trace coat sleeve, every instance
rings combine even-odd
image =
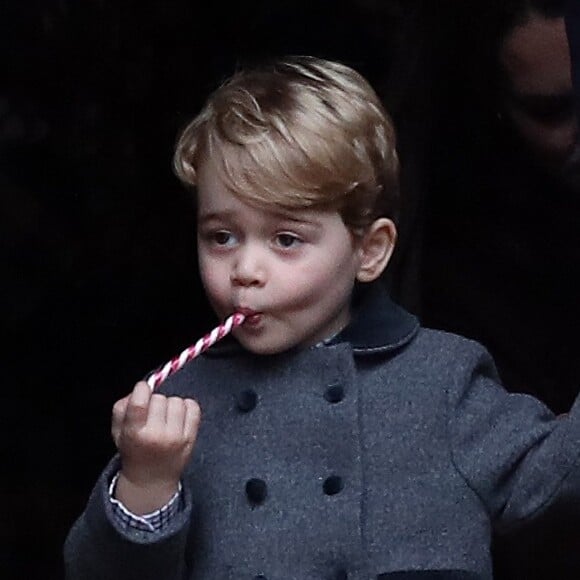
[[[157,580],[161,578],[168,580],[180,580],[185,577],[187,536],[190,524],[192,509],[189,491],[184,483],[184,509],[175,515],[168,527],[161,532],[154,533],[137,530],[126,530],[120,527],[113,513],[108,493],[108,484],[119,468],[119,459],[115,456],[104,470],[92,491],[85,510],[73,525],[67,536],[64,547],[65,580]]]
[[[528,394],[508,393],[497,381],[494,363],[488,353],[479,345],[470,342],[463,346],[461,371],[449,389],[449,424],[452,453],[456,467],[487,508],[497,529],[504,529],[524,523],[538,515],[549,507],[566,503],[571,507],[578,506],[580,499],[580,404],[577,400],[568,414],[556,417],[543,403]]]

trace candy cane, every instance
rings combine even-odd
[[[201,338],[193,345],[187,348],[174,358],[169,361],[158,370],[151,374],[147,380],[148,385],[153,390],[163,382],[167,377],[183,367],[189,361],[193,359],[230,333],[236,327],[242,324],[245,319],[245,315],[241,313],[234,313],[209,333]]]

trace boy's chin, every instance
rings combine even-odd
[[[242,347],[249,352],[255,355],[262,355],[264,356],[281,354],[301,346],[299,344],[294,342],[274,343],[263,343],[259,341],[247,340],[237,338]]]

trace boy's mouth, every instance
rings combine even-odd
[[[243,325],[254,326],[260,322],[261,318],[261,313],[249,308],[243,307],[239,307],[234,310],[244,315],[245,319]]]

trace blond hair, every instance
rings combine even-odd
[[[398,193],[398,162],[393,125],[374,90],[358,72],[343,64],[311,57],[291,57],[265,66],[238,71],[209,97],[203,109],[185,128],[178,139],[174,159],[174,169],[185,185],[196,186],[199,165],[208,157],[215,163],[226,186],[237,196],[251,203],[288,209],[307,208],[328,208],[338,210],[345,224],[354,230],[366,227],[380,216],[395,218]]]

